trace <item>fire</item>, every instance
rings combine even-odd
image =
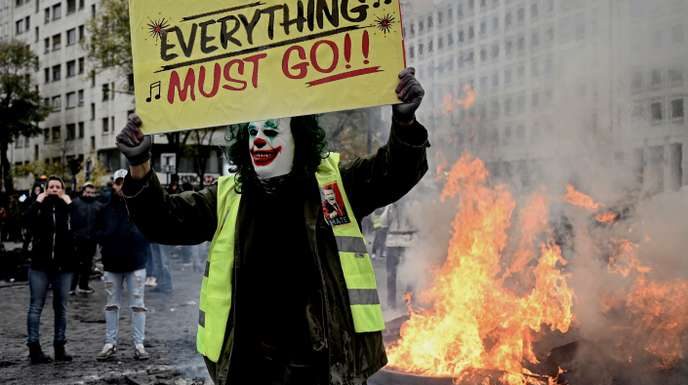
[[[599,214],[595,216],[595,220],[600,223],[608,224],[612,224],[613,223],[617,220],[619,216],[616,212],[612,211],[607,211]]]
[[[465,85],[463,88],[464,96],[457,101],[457,104],[465,110],[472,108],[475,104],[477,98],[477,94],[475,90],[469,85]]]
[[[569,184],[566,188],[565,200],[570,204],[579,207],[594,211],[599,209],[601,205],[593,200],[590,196],[576,190],[575,187]]]
[[[457,107],[466,110],[468,110],[474,106],[476,102],[477,98],[477,93],[469,84],[463,86],[463,94],[460,98],[456,99],[450,94],[444,96],[442,106],[445,113],[452,113]]]
[[[474,378],[476,372],[489,371],[501,373],[498,379],[503,383],[524,385],[541,381],[523,366],[527,363],[538,363],[532,345],[537,333],[545,328],[566,332],[571,324],[573,295],[560,268],[566,264],[558,246],[550,242],[537,243],[536,236],[546,232],[547,205],[545,197],[537,193],[519,214],[521,227],[515,255],[510,257],[505,251],[509,242],[509,231],[516,205],[513,197],[503,184],[492,188],[488,182],[488,173],[483,163],[478,159],[465,155],[451,168],[441,199],[458,199],[458,211],[452,222],[453,231],[445,263],[435,271],[435,284],[420,294],[419,299],[429,306],[424,310],[410,309],[409,320],[401,327],[401,339],[388,349],[389,365],[406,372],[437,376],[450,376],[460,381]],[[502,262],[508,259],[513,260],[505,271],[502,267]],[[512,276],[529,277],[514,282]]]

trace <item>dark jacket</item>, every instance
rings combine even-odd
[[[74,250],[74,242],[71,221],[71,207],[63,200],[56,196],[48,196],[41,202],[35,201],[29,209],[27,219],[32,236],[31,269],[42,271],[76,271],[77,260]]]
[[[134,223],[130,221],[124,199],[113,193],[110,201],[99,210],[96,221],[96,240],[100,245],[104,271],[122,273],[144,269],[146,260],[150,252],[149,243]]]
[[[307,308],[310,334],[314,350],[328,349],[330,384],[341,385],[360,384],[387,363],[381,332],[355,334],[349,307],[346,287],[332,230],[324,219],[317,184],[313,175],[312,180],[313,191],[304,202],[305,227],[310,247],[316,257],[315,263],[320,279],[320,287]],[[425,128],[418,123],[407,127],[393,126],[388,144],[379,149],[377,153],[369,158],[340,164],[343,183],[358,222],[377,208],[385,206],[401,198],[419,181],[427,170],[426,149],[429,145]],[[124,192],[132,218],[150,240],[170,244],[193,244],[212,239],[217,227],[216,204],[216,185],[197,192],[188,192],[177,195],[169,195],[163,190],[153,171],[141,180],[125,179]],[[229,366],[229,348],[225,342],[218,364],[207,361],[210,374],[216,385],[226,385]],[[260,231],[241,227],[251,213],[246,212],[243,199],[237,217],[236,238],[246,242],[259,242],[261,239],[242,239],[242,233],[256,233]],[[241,259],[240,253],[235,249],[235,270]]]
[[[97,214],[102,209],[103,204],[94,198],[89,200],[79,197],[72,202],[72,224],[76,241],[93,241],[95,238],[95,233]]]

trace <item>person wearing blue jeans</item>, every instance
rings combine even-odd
[[[152,290],[155,292],[161,292],[169,295],[173,289],[172,278],[169,267],[168,260],[168,255],[163,254],[162,250],[167,250],[166,246],[155,243],[151,243],[151,256],[149,259],[146,267],[149,272],[149,276],[155,277],[156,281],[156,287]]]
[[[131,310],[131,316],[133,332],[134,358],[141,360],[148,359],[149,355],[144,348],[146,314],[147,310],[144,303],[144,291],[146,276],[145,264],[150,255],[150,245],[135,225],[130,221],[127,209],[121,193],[122,184],[127,170],[119,170],[114,173],[113,180],[113,193],[109,202],[99,211],[96,221],[96,237],[101,247],[101,252],[104,269],[104,278],[107,301],[105,305],[106,334],[104,347],[97,356],[97,360],[104,361],[113,357],[117,350],[120,309],[122,305],[122,293],[126,289],[128,293],[128,304]]]
[[[106,320],[106,334],[105,343],[113,346],[117,345],[119,325],[119,312],[122,302],[122,293],[125,286],[128,293],[128,302],[132,311],[131,316],[132,321],[134,346],[143,345],[145,334],[145,323],[144,286],[146,275],[145,269],[140,269],[132,272],[118,273],[105,271],[104,280],[107,297],[107,302],[105,314]]]
[[[31,265],[29,276],[30,302],[27,319],[27,343],[32,364],[46,363],[53,360],[41,350],[39,329],[41,315],[48,292],[48,286],[52,287],[53,294],[54,322],[54,339],[55,361],[71,361],[72,357],[65,352],[67,319],[66,315],[68,294],[73,272],[76,270],[77,260],[75,255],[71,222],[71,200],[64,190],[64,183],[60,178],[52,176],[48,178],[46,192],[39,194],[27,213],[27,217],[32,236]]]

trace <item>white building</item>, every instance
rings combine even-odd
[[[15,39],[28,43],[39,58],[39,69],[32,77],[44,100],[53,104],[54,110],[41,125],[43,136],[33,138],[22,138],[15,143],[9,155],[15,166],[41,160],[66,163],[73,159],[90,159],[93,165],[96,158],[111,171],[126,166],[125,160],[115,146],[115,135],[126,122],[128,114],[134,110],[134,101],[127,77],[112,71],[93,73],[84,44],[87,38],[87,23],[99,10],[99,0],[0,0],[0,40]],[[220,156],[214,156],[209,162],[207,171],[217,175],[221,168]],[[164,138],[156,138],[156,143],[164,143],[154,149],[154,166],[158,166],[160,152],[165,152]],[[179,164],[178,170],[192,175],[191,160],[185,159]],[[223,134],[218,132],[213,142],[223,141]]]
[[[684,112],[686,84],[688,2],[678,0],[467,0],[415,1],[408,7],[404,22],[408,62],[417,68],[419,78],[429,91],[419,117],[441,131],[441,145],[447,142],[457,155],[465,148],[483,158],[497,176],[521,179],[516,183],[528,185],[533,172],[553,163],[569,165],[583,158],[595,159],[601,168],[630,170],[646,192],[674,190],[688,183],[688,159],[682,154],[688,147],[688,133]],[[477,95],[475,104],[466,109],[466,87],[473,89]]]

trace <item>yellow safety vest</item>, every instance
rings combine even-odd
[[[363,236],[345,192],[338,166],[339,162],[339,154],[331,153],[329,157],[321,162],[316,174],[323,201],[323,213],[332,227],[345,280],[355,332],[360,333],[380,331],[384,329],[384,321],[378,295],[374,269],[366,248]],[[202,280],[200,300],[199,322],[197,334],[197,351],[214,362],[218,362],[226,332],[231,307],[235,242],[235,230],[241,194],[236,193],[234,176],[218,178],[217,211],[218,225],[210,247],[206,271]]]

